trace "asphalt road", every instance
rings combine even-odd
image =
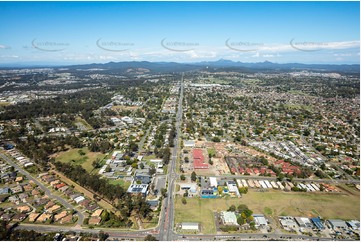
[[[158,239],[160,240],[169,241],[176,240],[178,236],[173,232],[174,222],[174,194],[173,196],[175,182],[177,178],[176,167],[176,162],[178,155],[178,151],[180,150],[179,143],[179,139],[181,131],[181,128],[183,113],[182,105],[183,101],[183,93],[184,89],[183,78],[183,74],[180,84],[180,92],[178,104],[178,110],[176,116],[176,122],[175,126],[176,130],[176,136],[174,139],[174,148],[173,148],[171,161],[169,165],[168,176],[167,175],[168,185],[168,195],[166,199],[164,199],[164,206],[161,214]]]
[[[75,208],[64,199],[60,197],[53,194],[52,193],[49,189],[40,182],[29,173],[10,159],[6,156],[4,154],[0,154],[0,157],[10,164],[11,165],[17,170],[21,172],[23,174],[30,180],[31,180],[41,188],[49,198],[54,199],[60,202],[64,207],[69,209],[73,209],[77,212],[78,218],[77,225],[80,226],[82,225],[84,220],[84,216],[80,211]]]

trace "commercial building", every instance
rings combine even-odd
[[[211,187],[216,188],[218,187],[218,183],[216,177],[209,177],[210,185]]]
[[[317,218],[311,218],[312,223],[316,226],[318,230],[324,230],[325,228],[322,222],[319,217],[315,217]]]
[[[146,184],[133,184],[131,185],[130,185],[127,191],[127,192],[135,195],[138,194],[143,194],[141,195],[145,196],[147,195],[148,187],[150,185]]]
[[[328,220],[328,222],[333,229],[347,229],[348,227],[345,221],[337,219],[332,219]]]
[[[235,196],[240,196],[240,195],[236,182],[232,181],[227,181],[226,184],[227,184],[228,192],[237,195]]]
[[[184,222],[182,223],[181,224],[181,229],[184,230],[197,230],[198,232],[199,228],[199,223],[189,222]]]
[[[223,224],[226,225],[238,225],[236,216],[234,212],[224,211],[222,211],[221,214],[221,219]]]
[[[255,223],[255,227],[257,228],[262,227],[260,228],[265,228],[268,224],[266,219],[263,214],[254,214],[253,216]]]
[[[298,225],[297,224],[293,218],[294,217],[280,217],[280,219],[279,220],[283,228],[287,230],[293,230],[297,229]]]
[[[295,219],[296,221],[299,226],[299,227],[304,228],[312,228],[313,226],[311,221],[310,220],[310,219],[303,217],[295,217]]]
[[[187,148],[187,147],[190,148],[195,146],[195,141],[193,140],[187,140],[185,141],[184,142],[184,147]]]
[[[201,149],[194,149],[193,152],[193,161],[194,169],[208,169],[209,167],[209,166],[206,162],[205,164],[203,153]]]

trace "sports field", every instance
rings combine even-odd
[[[215,228],[213,212],[226,210],[232,205],[246,204],[255,213],[262,213],[266,215],[279,216],[286,215],[311,217],[320,216],[326,219],[332,218],[349,219],[360,219],[360,199],[359,195],[351,195],[329,194],[325,193],[321,194],[307,193],[284,192],[271,190],[267,192],[256,192],[252,190],[241,198],[223,198],[211,199],[187,198],[187,204],[182,204],[180,196],[175,199],[175,223],[188,222],[201,222],[202,233],[216,233]]]

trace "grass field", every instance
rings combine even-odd
[[[10,105],[10,102],[0,102],[0,106],[6,106]]]
[[[120,110],[135,110],[141,107],[137,106],[128,106],[120,105],[116,105],[111,108],[111,109],[115,111]]]
[[[215,233],[215,226],[214,222],[213,211],[221,211],[226,210],[232,205],[246,204],[255,213],[262,213],[266,215],[279,216],[283,215],[311,217],[320,215],[325,219],[333,218],[346,219],[355,219],[359,220],[360,208],[360,199],[359,195],[351,196],[352,195],[329,194],[296,193],[292,192],[286,193],[272,190],[268,192],[258,192],[252,191],[240,198],[223,198],[211,199],[187,198],[187,204],[182,204],[180,196],[175,199],[175,223],[188,222],[200,222],[201,224],[203,233]]]
[[[111,184],[118,185],[122,186],[124,189],[128,189],[129,185],[130,187],[131,182],[127,181],[124,181],[124,179],[109,179],[109,183]]]
[[[201,80],[205,83],[210,84],[222,84],[227,85],[232,83],[231,81],[217,78],[211,77],[206,77],[208,78],[203,78],[203,80]]]
[[[313,108],[311,106],[307,105],[291,104],[285,104],[285,106],[287,109],[294,110],[302,110],[313,111]]]
[[[84,124],[84,127],[88,129],[92,129],[92,126],[85,120],[79,117],[77,117],[76,116],[75,121],[81,123],[83,126]]]
[[[98,158],[101,160],[105,157],[105,155],[99,152],[91,152],[86,148],[83,148],[79,149],[71,149],[67,151],[58,153],[55,159],[57,161],[69,163],[76,165],[80,165],[86,170],[90,173],[93,169],[92,162]],[[79,152],[81,150],[86,154],[84,155],[80,155]]]

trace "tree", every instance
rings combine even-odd
[[[161,188],[161,193],[162,197],[165,197],[163,198],[167,197],[167,189],[165,188]]]
[[[144,241],[157,241],[156,237],[155,237],[151,235],[147,235],[144,239]]]
[[[278,177],[277,178],[278,181],[282,181],[285,177],[286,176],[282,173],[279,173]]]
[[[241,187],[240,189],[239,187],[239,192],[242,194],[247,194],[248,192],[248,187]]]
[[[101,241],[105,241],[109,236],[109,234],[102,232],[104,231],[99,231],[99,235],[98,233],[99,239]]]
[[[191,181],[196,181],[197,177],[197,174],[193,171],[191,174]]]
[[[143,163],[140,163],[139,167],[141,168],[139,169],[144,169],[144,167],[145,167]]]
[[[243,211],[242,214],[245,214],[245,217],[248,218],[253,214],[253,211],[249,209],[247,209]]]
[[[237,220],[237,222],[240,226],[241,225],[245,224],[245,219],[242,218],[242,216],[239,216]]]
[[[187,157],[185,157],[184,161],[185,163],[189,163],[189,158]]]
[[[100,167],[100,159],[98,158],[96,158],[92,163],[93,168],[96,169]]]
[[[78,150],[78,154],[81,156],[84,156],[86,154],[83,150],[79,149],[81,150]]]
[[[180,178],[183,182],[186,178],[184,174],[181,174],[180,177]]]
[[[228,211],[235,212],[236,210],[236,209],[235,205],[231,205],[228,210]]]
[[[183,197],[182,200],[182,204],[185,204],[183,205],[187,204],[187,201],[185,197]]]
[[[152,176],[156,173],[156,169],[154,165],[151,165],[150,169],[149,170],[149,175]]]
[[[212,138],[212,141],[215,142],[220,142],[220,138],[216,136]]]
[[[209,158],[209,164],[212,165],[213,165],[213,162],[211,158]]]

